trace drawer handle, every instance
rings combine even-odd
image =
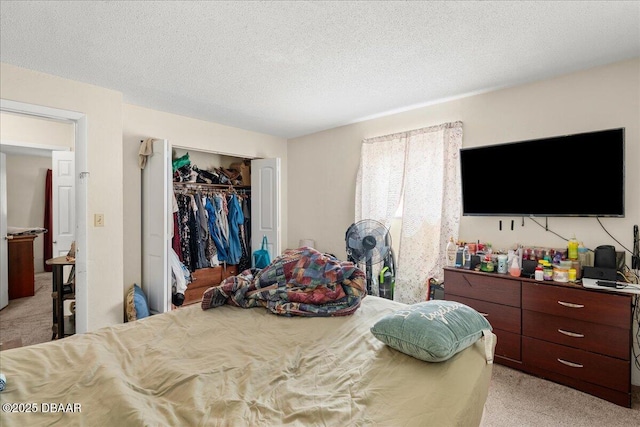
[[[562,301],[556,301],[559,302],[557,303],[566,307],[575,308],[584,308],[584,305],[571,303],[566,302]]]
[[[564,359],[557,358],[557,361],[568,366],[576,368],[583,368],[583,365],[563,360]]]
[[[572,337],[583,338],[585,334],[581,334],[567,331],[560,329],[558,329],[558,332],[565,335]]]

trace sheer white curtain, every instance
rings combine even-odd
[[[459,178],[459,150],[462,145],[462,122],[454,122],[407,132],[369,139],[363,141],[360,166],[356,186],[356,221],[363,219],[375,219],[389,227],[404,190],[402,225],[399,246],[394,299],[406,303],[413,303],[425,300],[427,279],[431,277],[442,278],[442,269],[445,264],[444,249],[450,236],[457,236],[460,219],[461,202]]]
[[[372,219],[382,223],[389,229],[394,214],[399,204],[402,192],[403,179],[404,175],[407,138],[406,133],[364,140],[362,144],[360,166],[357,174],[355,217],[356,222],[365,219]]]

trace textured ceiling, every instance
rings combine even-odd
[[[459,96],[533,81],[634,57],[640,57],[640,1],[594,1],[366,2],[276,2],[68,1],[1,1],[0,6],[0,61],[120,91],[128,103],[288,138],[302,135]]]

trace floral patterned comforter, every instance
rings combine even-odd
[[[246,308],[262,306],[274,313],[287,316],[338,316],[349,315],[356,311],[366,294],[364,272],[350,262],[341,261],[331,255],[322,253],[308,246],[293,250],[288,250],[272,261],[270,265],[261,270],[247,269],[239,275],[227,278],[220,285],[207,289],[203,295],[202,309],[205,310],[225,304]]]

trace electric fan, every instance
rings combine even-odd
[[[372,266],[385,260],[390,253],[391,249],[391,238],[388,229],[381,223],[374,220],[367,219],[356,222],[347,229],[345,237],[348,260],[355,263],[365,263],[366,285],[368,294],[372,294]]]

